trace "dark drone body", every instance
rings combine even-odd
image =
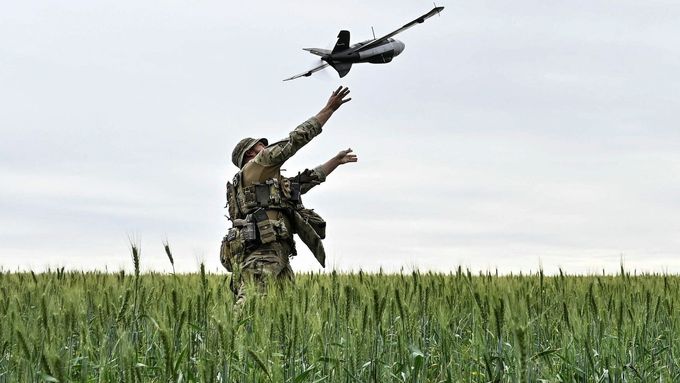
[[[302,77],[309,77],[314,73],[330,66],[336,70],[341,78],[345,76],[349,71],[353,64],[366,62],[376,64],[382,64],[391,62],[394,57],[399,55],[405,49],[405,44],[391,37],[417,24],[422,23],[427,19],[442,11],[445,7],[435,7],[429,12],[406,24],[400,28],[380,38],[364,41],[350,46],[350,32],[346,30],[341,30],[338,35],[338,39],[333,49],[331,50],[316,48],[302,48],[313,54],[320,56],[324,63],[306,72],[291,77],[284,80],[286,81]]]

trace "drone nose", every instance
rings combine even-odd
[[[393,44],[395,49],[394,54],[396,56],[400,54],[404,49],[405,48],[405,44],[402,42],[398,40],[395,40]]]

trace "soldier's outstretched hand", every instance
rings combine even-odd
[[[348,149],[340,151],[335,157],[334,159],[340,164],[345,164],[351,162],[357,162],[358,160],[357,155],[353,153],[352,149],[348,147]]]
[[[342,105],[347,102],[351,100],[351,98],[346,98],[350,92],[349,88],[340,86],[331,95],[323,109],[315,116],[319,123],[323,126],[328,120],[335,111]]]
[[[327,176],[331,173],[340,165],[352,162],[357,162],[358,160],[357,155],[353,153],[352,149],[350,148],[341,151],[326,162],[320,166],[321,171]]]
[[[345,98],[350,92],[349,88],[340,86],[333,92],[328,101],[325,108],[329,108],[332,111],[336,111],[341,105],[351,100],[351,98]]]

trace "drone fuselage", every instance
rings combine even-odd
[[[355,64],[356,63],[367,63],[380,64],[389,63],[395,57],[402,53],[405,47],[404,43],[398,40],[392,39],[388,40],[376,46],[366,50],[352,52],[355,48],[359,48],[374,40],[369,40],[358,43],[351,46],[350,53],[346,53],[343,51],[322,56],[322,59],[330,64],[341,63]]]

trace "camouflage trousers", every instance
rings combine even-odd
[[[279,282],[288,282],[294,280],[294,274],[290,264],[289,258],[294,252],[293,246],[288,241],[276,241],[262,246],[244,255],[242,259],[238,261],[238,270],[232,275],[231,288],[236,298],[235,305],[241,305],[245,302],[247,291],[247,285],[251,283],[257,287],[260,292],[264,292],[268,282],[272,281]]]

